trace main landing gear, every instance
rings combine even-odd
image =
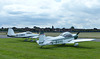
[[[23,40],[26,42],[29,40],[27,39]]]
[[[31,41],[29,42],[36,42],[37,40],[38,39],[33,40],[31,37],[31,40],[28,38],[23,41],[27,42]]]
[[[43,46],[39,47],[42,48],[43,48]]]
[[[75,43],[74,46],[78,46],[78,43]]]

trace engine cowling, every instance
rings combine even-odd
[[[78,32],[74,37],[74,39],[77,39],[78,38],[78,34],[81,32]]]
[[[77,39],[78,37],[78,35],[74,36],[74,39]]]

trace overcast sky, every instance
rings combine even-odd
[[[38,26],[43,27],[51,27],[53,25],[55,27],[61,28],[65,27],[66,28],[71,28],[69,27],[74,26],[76,28],[100,28],[100,0],[0,0],[0,27],[28,27]]]

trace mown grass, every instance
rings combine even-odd
[[[40,46],[36,43],[34,42],[26,42],[22,41],[25,39],[19,38],[9,38],[3,39],[3,38],[1,39],[0,37],[0,59],[100,59],[100,42],[87,42],[79,43],[79,46],[78,47],[74,47],[73,44],[59,45],[44,46],[41,50]]]
[[[100,32],[84,32],[79,34],[79,38],[99,38],[100,40]]]
[[[79,34],[79,38],[95,38],[100,39],[100,32],[82,32]],[[57,36],[61,34],[62,33],[44,33],[48,36]],[[72,34],[74,34],[78,33],[76,32],[74,33]]]
[[[0,35],[6,35],[8,33],[4,32],[0,32]]]
[[[79,38],[95,38],[100,39],[100,32],[82,32],[79,34]],[[52,33],[54,32],[46,33],[48,32],[44,33],[47,35],[45,36],[57,36],[61,34],[62,33]],[[7,35],[6,32],[0,32],[0,35]],[[78,32],[75,32],[72,34],[76,34]]]

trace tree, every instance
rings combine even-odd
[[[52,33],[54,30],[54,26],[52,26]]]
[[[3,27],[0,29],[5,29]]]
[[[54,29],[54,26],[52,26],[52,29]]]
[[[97,30],[97,28],[94,28],[94,30]]]
[[[75,29],[73,25],[70,29]]]

